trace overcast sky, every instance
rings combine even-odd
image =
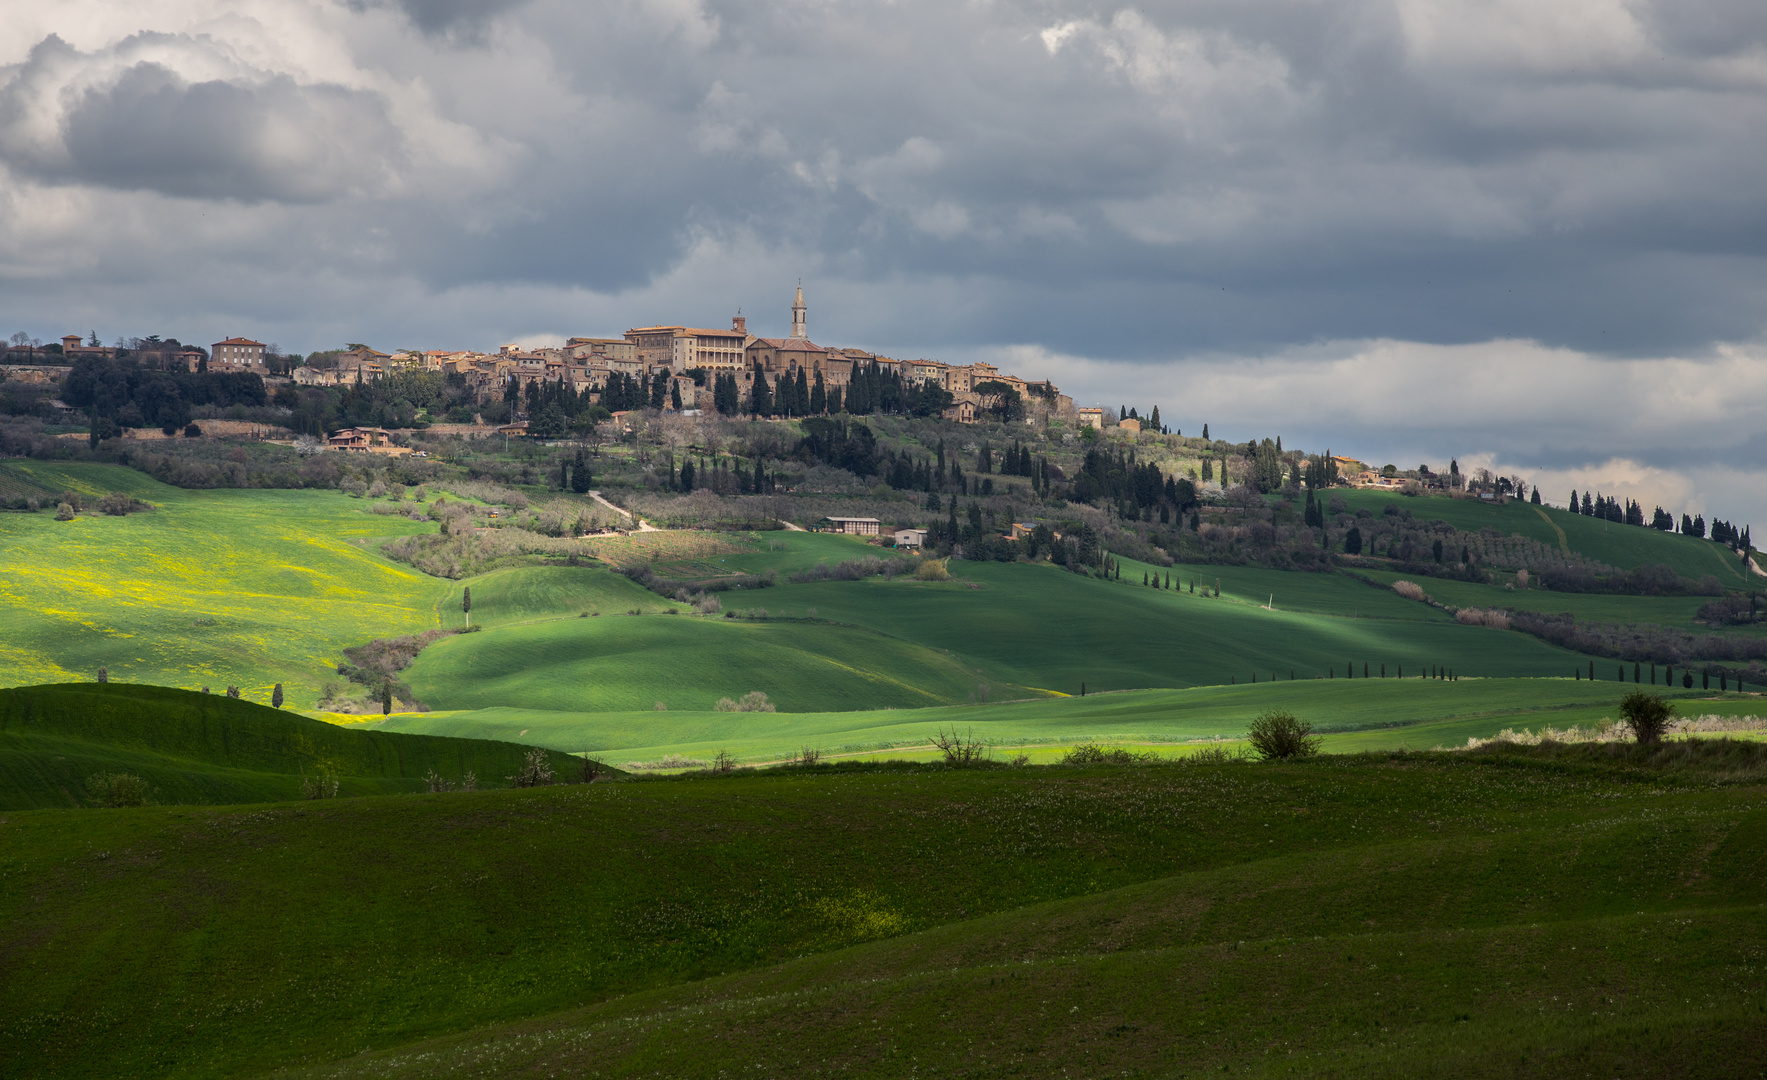
[[[1741,521],[1767,521],[1767,7],[1759,0],[1242,0],[1135,4],[937,0],[63,0],[0,9],[0,333],[174,336],[203,344],[239,333],[304,352],[362,340],[384,349],[535,343],[659,322],[722,326],[739,307],[759,334],[784,334],[800,277],[816,342],[956,361],[988,359],[1027,377],[1050,377],[1083,403],[1160,405],[1168,424],[1236,439],[1263,435],[1405,466],[1457,457],[1541,482],[1554,503],[1585,487]]]

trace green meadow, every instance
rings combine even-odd
[[[687,779],[241,806],[4,812],[0,821],[0,1055],[10,1074],[38,1078],[177,1077],[900,1076],[1756,1076],[1767,1049],[1767,1002],[1758,966],[1767,942],[1767,812],[1760,747],[1708,741],[1649,754],[1620,746],[1330,757],[1301,764],[954,770],[922,766],[801,769]]]
[[[1559,729],[1617,718],[1617,701],[1632,685],[1559,679],[1341,679],[1149,690],[944,707],[821,712],[725,713],[686,710],[578,711],[495,707],[468,711],[394,715],[364,722],[381,730],[522,742],[570,753],[588,753],[609,763],[656,762],[671,754],[708,762],[723,750],[743,762],[779,762],[807,747],[833,757],[937,758],[930,742],[940,731],[956,731],[987,743],[1000,760],[1024,750],[1034,763],[1057,759],[1077,742],[1144,747],[1179,757],[1221,740],[1238,745],[1251,721],[1266,710],[1292,710],[1324,733],[1327,752],[1455,747],[1506,729]],[[1664,690],[1683,715],[1767,715],[1767,701],[1757,696]]]
[[[382,540],[436,528],[401,516],[368,514],[365,502],[330,491],[187,490],[162,485],[133,470],[114,466],[10,462],[0,466],[9,482],[51,492],[73,489],[91,502],[116,489],[155,505],[153,511],[114,518],[91,511],[69,522],[53,521],[53,513],[0,513],[0,599],[8,629],[0,639],[0,671],[10,686],[89,679],[103,666],[114,679],[189,688],[237,686],[252,700],[268,702],[274,682],[282,682],[291,705],[310,706],[346,646],[433,628],[448,584],[381,557],[375,549]]]

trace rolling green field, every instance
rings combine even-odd
[[[669,708],[709,709],[722,697],[738,698],[751,691],[764,691],[779,708],[789,711],[889,708],[941,705],[964,700],[983,677],[949,654],[858,627],[783,621],[760,622],[700,617],[629,617],[569,618],[505,627],[443,640],[422,652],[405,677],[422,699],[440,709],[504,707],[573,711],[630,710],[663,704]],[[1025,693],[1023,688],[1002,683],[1001,691]]]
[[[1551,507],[1539,507],[1517,500],[1501,506],[1476,500],[1433,497],[1412,498],[1371,490],[1338,491],[1353,510],[1365,508],[1379,516],[1389,503],[1411,511],[1417,521],[1443,520],[1459,529],[1474,531],[1488,527],[1529,537],[1625,570],[1661,563],[1694,580],[1710,573],[1726,588],[1754,587],[1758,582],[1745,581],[1740,560],[1721,545],[1705,540],[1594,519]],[[1558,499],[1568,499],[1568,491],[1557,495]]]
[[[1452,747],[1511,728],[1561,728],[1617,717],[1616,703],[1631,685],[1563,679],[1401,680],[1332,680],[1118,692],[1100,695],[930,708],[732,714],[701,711],[568,711],[509,708],[399,715],[365,722],[381,730],[524,742],[570,753],[587,752],[610,763],[653,762],[671,754],[708,761],[724,750],[743,762],[780,761],[807,746],[830,754],[931,758],[930,741],[940,730],[958,730],[992,745],[1001,759],[1022,748],[1037,762],[1057,758],[1076,742],[1155,747],[1176,755],[1193,751],[1185,740],[1241,740],[1251,720],[1266,710],[1289,709],[1326,733],[1327,752]],[[1664,691],[1684,714],[1767,715],[1767,698],[1674,690]]]
[[[1501,586],[1430,578],[1413,578],[1433,600],[1454,607],[1505,608],[1554,614],[1568,612],[1580,621],[1628,623],[1648,622],[1704,634],[1727,632],[1694,621],[1697,612],[1711,598],[1699,596],[1647,597],[1556,592],[1540,589],[1507,589]],[[1379,570],[1358,572],[1388,584],[1406,577],[1402,574]],[[1728,632],[1759,633],[1757,628],[1737,628]]]
[[[638,610],[647,613],[688,610],[686,606],[663,598],[605,567],[539,566],[502,569],[461,582],[444,582],[447,591],[437,603],[437,618],[442,626],[461,626],[467,621],[461,610],[462,588],[472,589],[471,624],[490,628],[541,620],[578,617],[585,613],[612,616]]]
[[[303,778],[334,777],[343,796],[418,791],[432,769],[452,783],[473,772],[484,787],[503,787],[520,766],[527,747],[475,739],[398,735],[361,728],[345,729],[241,700],[159,687],[88,683],[0,690],[0,811],[90,805],[83,782],[95,773],[129,773],[149,781],[155,802],[180,804],[268,802],[299,798]],[[554,769],[566,775],[577,767],[573,759],[553,754]]]
[[[291,705],[310,705],[346,645],[433,628],[447,584],[385,559],[372,550],[384,538],[431,530],[436,526],[365,512],[365,503],[330,491],[178,490],[119,466],[10,462],[0,466],[0,477],[54,491],[72,488],[91,500],[117,489],[155,505],[154,511],[116,518],[93,512],[68,522],[53,521],[53,512],[0,514],[0,604],[8,627],[0,639],[0,678],[12,686],[91,678],[102,665],[118,680],[188,687],[238,685],[251,700],[268,702],[274,682],[282,682]]]
[[[1767,917],[1767,758],[1746,744],[1707,743],[1650,757],[1621,747],[1334,758],[1299,764],[1115,768],[795,770],[717,778],[232,807],[5,812],[0,823],[0,1061],[28,1077],[210,1077],[857,1076],[1755,1076],[1767,1051]]]

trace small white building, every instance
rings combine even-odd
[[[918,548],[923,546],[929,530],[923,528],[905,528],[896,530],[894,534],[894,542],[897,547],[906,548]]]

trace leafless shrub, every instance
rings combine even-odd
[[[339,789],[339,778],[327,771],[321,770],[317,776],[310,778],[302,775],[302,798],[309,800],[337,798]]]
[[[948,730],[941,728],[933,739],[935,747],[941,752],[945,764],[954,767],[971,767],[987,761],[990,753],[989,748],[973,735],[973,729],[960,733],[954,728]]]
[[[1415,583],[1405,580],[1398,580],[1393,583],[1392,588],[1398,594],[1412,600],[1421,601],[1427,601],[1428,597],[1423,588]]]
[[[1465,625],[1485,626],[1496,629],[1507,630],[1511,628],[1511,620],[1507,612],[1495,609],[1462,608],[1456,612],[1456,621]]]
[[[727,751],[721,749],[712,763],[711,771],[717,773],[727,773],[735,771],[737,767],[736,759]]]

